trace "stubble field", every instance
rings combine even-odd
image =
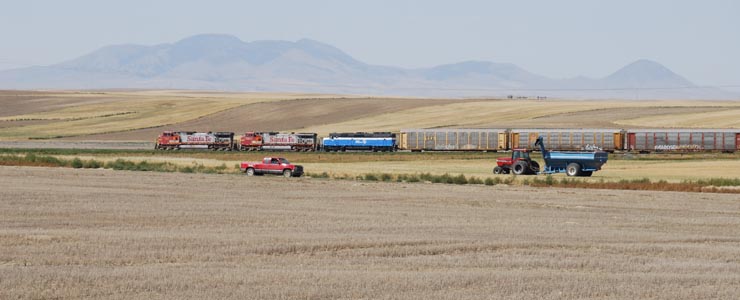
[[[234,175],[181,174],[25,167],[0,167],[0,290],[1,299],[137,299],[354,298],[459,299],[463,298],[544,299],[734,299],[740,292],[740,203],[735,195],[562,189],[503,186],[456,186],[415,183],[382,183],[270,177],[250,178]]]
[[[46,92],[0,91],[0,146],[3,157],[52,156],[59,159],[113,162],[120,158],[134,162],[167,162],[178,166],[224,166],[222,175],[115,171],[111,170],[0,166],[0,299],[243,299],[247,298],[438,299],[734,299],[740,292],[740,200],[736,194],[690,193],[541,188],[518,185],[457,185],[272,177],[250,178],[236,174],[235,164],[273,153],[151,152],[151,142],[161,130],[241,131],[260,130],[319,132],[392,130],[417,127],[510,127],[581,128],[667,127],[740,128],[740,101],[604,101],[380,98],[290,94],[244,94],[183,91],[130,91]],[[309,173],[350,178],[371,173],[416,174],[462,174],[479,178],[511,178],[491,173],[495,158],[509,153],[276,153],[304,166]],[[613,155],[603,170],[584,180],[596,183],[646,178],[676,183],[717,178],[737,180],[740,176],[739,154],[712,154],[676,155]],[[81,148],[89,150],[45,150],[37,148]]]
[[[594,100],[588,101],[560,100],[456,99],[438,99],[348,96],[305,94],[226,93],[186,91],[120,91],[108,90],[79,92],[71,91],[0,91],[0,141],[25,141],[31,139],[54,143],[61,141],[124,141],[151,142],[162,130],[232,131],[238,134],[248,131],[275,131],[316,132],[322,135],[334,132],[371,131],[398,131],[404,128],[437,128],[441,127],[472,128],[630,128],[650,127],[740,128],[740,101],[652,101]]]

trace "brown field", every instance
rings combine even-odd
[[[80,92],[66,91],[48,92],[0,91],[0,141],[17,141],[30,139],[68,139],[78,141],[150,141],[164,130],[232,131],[237,132],[257,130],[317,132],[324,135],[330,132],[351,131],[397,131],[403,128],[468,127],[528,127],[561,128],[603,127],[610,128],[639,127],[675,127],[740,128],[740,101],[588,101],[558,100],[441,99],[344,97],[335,95],[236,93],[182,91],[92,91]]]
[[[460,102],[464,100],[449,100],[405,99],[401,101],[390,101],[386,99],[367,98],[339,99],[300,99],[271,102],[262,102],[244,105],[218,113],[175,124],[167,127],[173,130],[188,130],[235,131],[240,134],[244,131],[304,131],[303,128],[319,124],[329,124],[342,122],[361,117],[367,117],[412,108],[444,104],[452,102]],[[163,127],[157,127],[146,129],[114,133],[80,136],[68,138],[74,140],[136,140],[146,136],[152,139],[162,132]]]
[[[560,189],[499,186],[457,186],[428,184],[376,183],[271,177],[254,178],[232,175],[181,174],[0,166],[0,282],[0,299],[221,299],[268,298],[460,299],[467,298],[504,299],[735,299],[740,292],[740,204],[736,195]]]
[[[337,97],[329,95],[291,94],[267,94],[251,93],[247,94],[206,92],[176,91],[98,91],[72,92],[66,91],[50,92],[0,91],[0,102],[2,109],[0,116],[0,140],[17,140],[58,138],[133,131],[155,127],[164,127],[174,124],[178,124],[239,108],[249,104],[306,98]],[[152,140],[146,133],[130,140]]]

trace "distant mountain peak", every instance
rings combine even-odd
[[[307,52],[313,56],[322,58],[327,59],[331,59],[340,61],[344,63],[358,66],[365,64],[358,61],[349,55],[338,48],[328,44],[314,40],[305,38],[299,40],[295,42],[295,46],[300,49]]]
[[[657,62],[651,60],[645,59],[639,59],[627,65],[617,72],[621,71],[638,72],[646,72],[667,75],[676,74],[663,65]]]
[[[204,45],[208,44],[225,45],[239,45],[244,43],[243,41],[236,37],[232,35],[222,34],[200,34],[192,36],[177,41],[174,45],[186,46],[189,45]]]
[[[507,63],[497,63],[486,61],[472,60],[456,63],[441,65],[427,69],[424,73],[426,78],[433,80],[458,80],[468,78],[477,77],[478,80],[489,81],[492,86],[501,81],[507,81],[510,83],[513,81],[533,81],[540,80],[539,76],[531,73],[513,64]]]
[[[680,87],[690,87],[695,85],[689,81],[675,73],[663,65],[654,61],[646,59],[640,59],[629,64],[603,79],[613,87],[622,87],[626,88],[639,87],[663,88]]]
[[[306,38],[302,38],[296,42],[297,44],[310,45],[321,46],[325,46],[333,48],[336,48],[328,44],[315,40]]]

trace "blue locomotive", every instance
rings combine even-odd
[[[323,150],[326,152],[333,151],[338,151],[357,150],[378,152],[376,151],[387,152],[396,151],[397,147],[396,138],[396,134],[389,132],[356,132],[352,133],[332,133],[327,137],[323,138],[322,143]]]

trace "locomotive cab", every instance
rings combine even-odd
[[[155,142],[155,149],[171,149],[176,148],[180,141],[180,135],[172,131],[163,131],[158,137]]]

